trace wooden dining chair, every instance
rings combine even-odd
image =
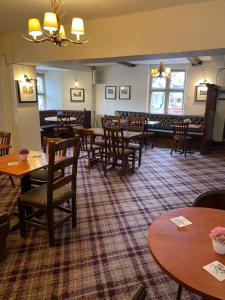
[[[108,170],[108,165],[112,164],[110,165],[114,168],[117,164],[121,166],[120,173],[120,177],[122,177],[126,172],[130,170],[134,173],[135,163],[135,150],[132,150],[125,147],[125,142],[123,134],[123,129],[118,129],[106,127],[104,129],[105,148],[103,158],[104,176]],[[132,164],[132,167],[130,168],[129,164],[129,160]],[[122,163],[118,164],[118,162],[119,161]],[[110,164],[110,160],[111,158],[111,162]]]
[[[48,179],[48,167],[40,169],[33,171],[30,175],[31,184],[32,186],[41,185],[46,183]],[[54,143],[64,140],[61,138],[49,138],[44,136],[43,138],[43,142],[42,147],[44,153],[48,153],[49,147],[49,143]],[[63,170],[59,170],[54,173],[55,178],[59,178],[63,176],[63,171],[65,170],[61,169]],[[67,149],[63,149],[56,154],[60,156],[65,156],[67,155],[66,150],[67,152]]]
[[[109,128],[120,129],[120,116],[105,115],[103,119],[102,120],[102,125],[103,129],[105,127]]]
[[[88,167],[89,173],[93,163],[99,160],[102,161],[103,155],[104,145],[100,145],[94,144],[94,135],[93,130],[81,128],[83,129],[79,129],[78,134],[80,138],[81,146],[81,151],[87,154],[79,158],[87,158],[88,160]]]
[[[138,155],[135,159],[139,160],[138,161],[138,166],[142,165],[141,164],[142,155],[142,151],[144,140],[145,122],[145,118],[143,117],[129,117],[128,120],[128,125],[127,127],[128,131],[139,132],[143,134],[134,141],[134,142],[128,144],[128,149],[134,150],[137,152],[138,150]]]
[[[2,132],[1,130],[0,135],[0,144],[6,145],[10,145],[11,135],[11,133],[9,132]],[[5,149],[0,150],[0,156],[8,155],[9,153],[9,148]],[[9,176],[10,181],[13,188],[15,188],[15,184],[13,180],[12,176]]]
[[[171,153],[170,153],[172,156],[173,151],[177,151],[178,149],[182,149],[181,153],[185,153],[184,154],[186,158],[186,153],[188,149],[190,154],[191,150],[191,143],[192,137],[188,136],[188,123],[184,123],[180,122],[181,123],[175,123],[172,125],[173,131],[172,144],[171,149]]]
[[[129,300],[145,300],[147,296],[147,289],[146,284],[142,283],[138,285],[136,289],[132,292],[130,297]]]
[[[72,219],[72,228],[76,227],[77,220],[76,203],[76,188],[77,166],[77,162],[80,150],[80,141],[77,137],[55,143],[49,143],[49,154],[48,175],[48,179],[47,183],[31,190],[21,195],[18,199],[18,207],[20,226],[20,232],[22,237],[24,237],[26,233],[26,227],[30,226],[34,226],[48,231],[49,237],[49,243],[51,247],[55,244],[55,240],[54,236],[55,228],[71,217]],[[64,151],[69,148],[72,148],[72,157],[65,157],[58,161],[55,161],[55,157],[59,151]],[[64,168],[63,177],[55,178],[54,173]],[[57,216],[57,222],[55,216],[55,210],[63,212],[67,215],[59,219],[60,216]],[[26,210],[27,205],[32,208],[32,212],[27,215]],[[40,219],[40,217],[45,216],[44,220]],[[68,200],[70,202],[70,206],[68,209]],[[66,206],[62,205],[66,203]]]

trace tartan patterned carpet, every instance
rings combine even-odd
[[[190,155],[185,159],[182,155],[176,154],[171,157],[168,149],[153,148],[143,152],[143,165],[132,175],[127,175],[121,180],[115,170],[111,171],[104,177],[100,165],[95,166],[90,173],[83,165],[83,161],[79,160],[77,201],[78,205],[78,226],[74,231],[69,221],[56,230],[56,247],[49,248],[47,233],[43,231],[29,230],[26,239],[21,239],[18,231],[10,235],[7,240],[8,256],[7,260],[0,265],[0,299],[111,299],[122,300],[129,299],[129,291],[141,282],[146,282],[150,299],[175,299],[178,285],[160,270],[148,250],[147,235],[148,227],[156,217],[165,211],[181,207],[190,206],[195,197],[200,193],[213,188],[221,188],[225,186],[225,163],[223,151],[207,156],[201,156],[197,153]],[[16,199],[20,191],[19,180],[15,180],[17,185],[13,190],[7,176],[0,175],[0,209],[11,213],[17,211]],[[184,290],[182,299],[197,299],[198,297]]]

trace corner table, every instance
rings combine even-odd
[[[203,266],[217,260],[225,266],[225,255],[220,255],[214,252],[211,239],[209,237],[209,233],[213,228],[218,226],[225,227],[225,211],[222,210],[198,207],[188,207],[174,210],[165,213],[155,219],[149,228],[148,241],[150,250],[153,257],[162,270],[166,273],[180,285],[178,291],[177,299],[180,299],[182,286],[207,299],[225,299],[225,280],[220,282],[209,273],[203,269]],[[192,222],[192,224],[181,228],[176,226],[169,218],[183,216]]]

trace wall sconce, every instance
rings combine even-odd
[[[75,85],[74,83],[75,87],[75,88],[79,88],[80,85],[78,80],[76,78],[75,81]]]

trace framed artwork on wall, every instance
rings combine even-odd
[[[36,80],[35,80],[31,82],[16,80],[18,95],[18,99],[20,103],[30,103],[37,102],[37,84]]]
[[[124,100],[130,100],[130,98],[131,86],[127,86],[129,85],[125,86],[119,86],[119,99]]]
[[[80,88],[70,88],[70,98],[71,102],[84,102],[85,100],[85,94],[84,89]]]
[[[206,101],[207,97],[207,91],[208,89],[206,85],[204,84],[201,85],[200,83],[197,87],[196,85],[196,96],[195,100],[198,101]]]
[[[116,86],[105,86],[105,99],[110,99],[115,100],[116,98]]]

